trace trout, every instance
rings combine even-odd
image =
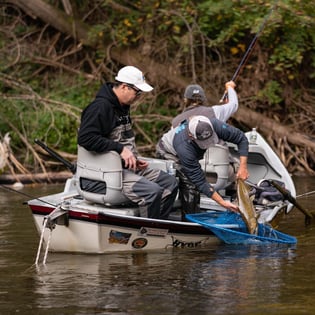
[[[237,196],[239,207],[240,213],[247,227],[249,233],[252,234],[257,234],[258,230],[258,224],[255,209],[252,200],[250,199],[249,192],[249,187],[243,180],[239,179],[237,181]]]

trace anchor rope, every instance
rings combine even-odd
[[[46,263],[47,258],[48,254],[48,251],[51,239],[52,233],[52,229],[50,229],[50,231],[47,242],[45,253],[43,260],[43,265],[47,264]]]
[[[38,265],[38,263],[40,255],[41,250],[44,237],[44,235],[45,229],[47,225],[48,219],[45,217],[44,219],[43,226],[42,230],[39,244],[37,252],[36,260],[35,261],[35,265]]]
[[[52,230],[53,232],[54,226],[48,221],[52,219],[49,218],[59,210],[62,209],[61,206],[58,206],[47,216],[44,217],[43,223],[43,227],[41,233],[40,241],[39,244],[36,258],[35,263],[35,265],[38,265],[38,263],[42,246],[44,238],[45,229],[48,228],[49,228],[50,232],[48,236],[48,238],[47,242],[43,259],[43,265],[47,264],[46,263],[49,248],[52,235]],[[49,222],[49,226],[48,224]]]

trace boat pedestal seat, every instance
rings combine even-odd
[[[78,191],[86,201],[108,205],[130,205],[131,201],[122,193],[122,174],[123,170],[120,156],[117,152],[111,151],[101,154],[89,151],[78,145],[77,170],[77,187]]]
[[[216,144],[215,146],[209,148],[206,152],[203,159],[199,161],[202,168],[207,175],[207,179],[214,185],[215,190],[220,190],[225,188],[231,184],[229,180],[229,170],[230,166],[229,151],[228,147],[220,144]]]

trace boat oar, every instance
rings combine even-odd
[[[269,180],[269,181],[284,197],[287,200],[291,203],[305,215],[305,224],[308,225],[312,222],[311,221],[314,217],[314,213],[311,213],[300,205],[297,201],[291,194],[289,191],[284,188],[274,181],[273,180]]]

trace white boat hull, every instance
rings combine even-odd
[[[202,247],[220,242],[211,232],[201,230],[205,234],[195,234],[171,232],[163,225],[156,222],[157,227],[153,227],[145,222],[135,228],[130,228],[112,224],[101,224],[97,222],[88,222],[70,218],[68,226],[58,224],[51,230],[47,228],[43,230],[43,225],[44,215],[34,215],[35,224],[39,233],[43,233],[44,243],[43,241],[44,248],[49,245],[49,250],[55,252],[89,253],[98,254],[117,252],[149,250],[156,250],[174,248],[193,248]],[[191,226],[196,228],[197,224],[188,223],[177,223],[185,226],[185,230]]]

